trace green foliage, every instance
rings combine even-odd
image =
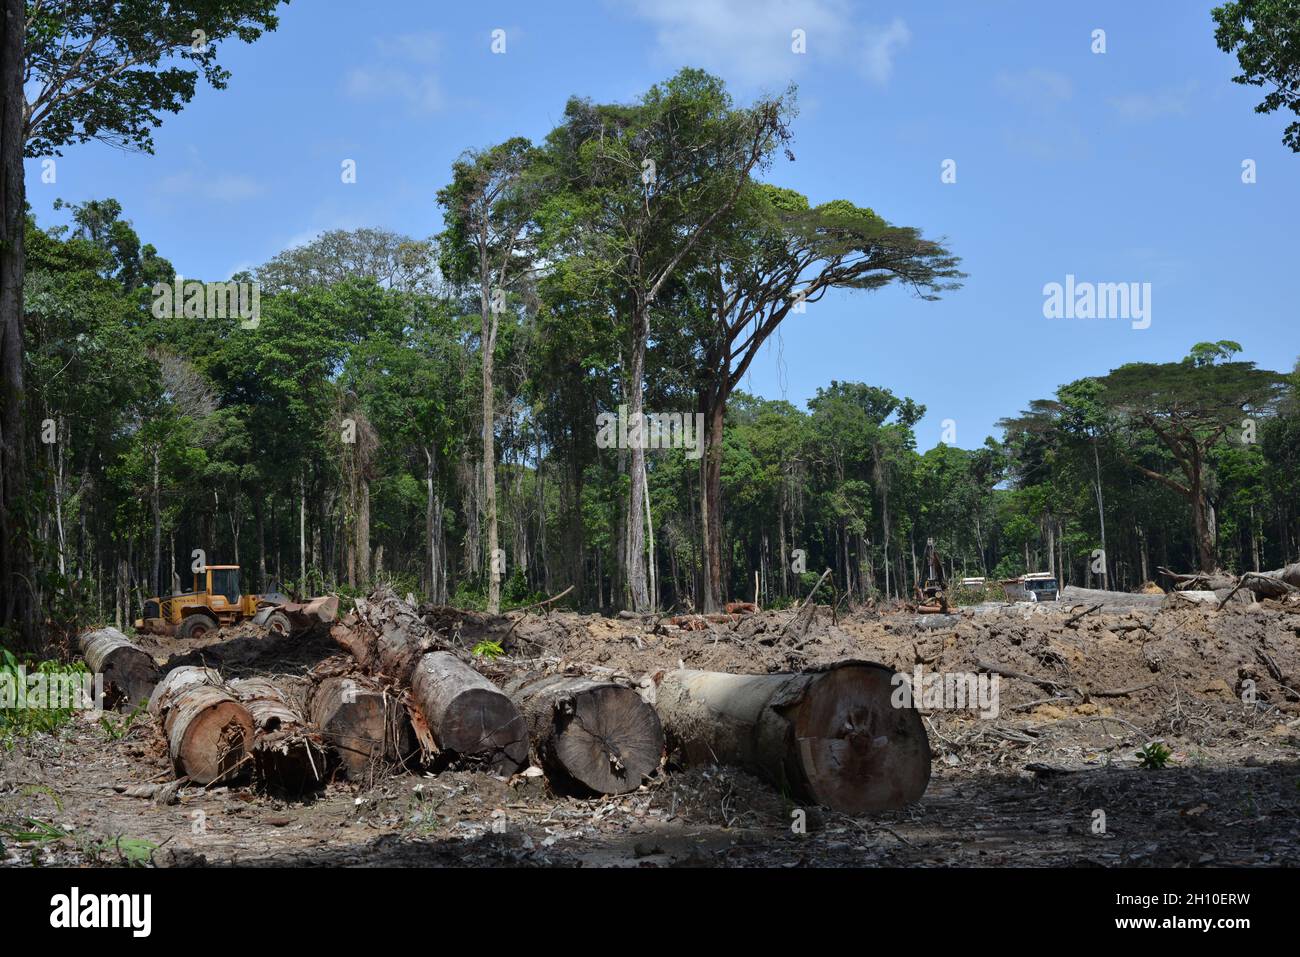
[[[60,2],[30,5],[24,51],[29,72],[27,156],[58,155],[61,147],[94,139],[151,153],[153,128],[159,125],[164,113],[176,113],[193,98],[200,75],[215,89],[224,89],[230,75],[216,60],[221,41],[237,39],[247,43],[276,28],[278,0],[216,0],[212,2],[168,2],[152,0],[105,4],[94,0],[64,0]]]
[[[28,707],[0,708],[0,744],[10,743],[14,739],[40,733],[54,733],[69,722],[76,712],[73,708]],[[52,660],[45,660],[28,667],[7,649],[0,646],[0,679],[16,694],[25,676],[43,675],[48,682],[65,679],[79,683],[87,672],[83,662],[65,664]]]
[[[138,718],[148,710],[148,700],[139,702],[126,716],[119,720],[115,720],[106,715],[100,717],[100,725],[105,734],[106,740],[111,741],[120,740],[127,735]]]
[[[1172,750],[1161,742],[1150,742],[1134,755],[1140,759],[1141,767],[1147,770],[1156,770],[1166,768],[1172,756]]]
[[[1215,41],[1221,51],[1236,54],[1241,73],[1233,77],[1233,83],[1271,88],[1254,110],[1264,115],[1283,108],[1300,117],[1300,0],[1233,0],[1211,10],[1216,25]],[[1294,151],[1300,153],[1300,118],[1286,126],[1282,140]]]
[[[498,642],[490,640],[484,640],[475,644],[472,650],[472,654],[478,657],[482,657],[488,660],[493,660],[505,654],[504,650]]]

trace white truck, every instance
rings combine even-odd
[[[1013,602],[1020,601],[1040,602],[1057,600],[1059,593],[1059,586],[1054,574],[1047,572],[1038,572],[1003,581],[1002,584],[1008,600]]]

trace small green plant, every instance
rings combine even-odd
[[[472,653],[476,656],[485,658],[489,660],[493,660],[505,654],[503,647],[497,641],[484,640],[477,643],[472,649]]]
[[[135,708],[119,721],[115,721],[106,716],[101,716],[99,720],[107,740],[111,742],[124,738],[129,732],[134,722],[147,709],[147,701],[141,701]]]
[[[19,843],[30,843],[38,845],[61,840],[69,834],[55,825],[33,818],[25,818],[21,824],[6,824],[0,823],[0,833]]]
[[[121,862],[129,867],[141,867],[146,866],[151,862],[152,854],[160,845],[141,839],[135,839],[120,836],[113,841],[104,843],[99,849],[105,851],[111,850],[116,851]]]
[[[1139,758],[1144,769],[1150,770],[1161,769],[1167,766],[1172,756],[1172,750],[1160,742],[1152,742],[1143,747],[1135,756]]]

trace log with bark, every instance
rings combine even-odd
[[[209,668],[185,667],[170,671],[158,685],[150,699],[149,711],[160,718],[175,771],[195,784],[208,785],[219,780],[227,784],[246,772],[254,736],[253,720],[247,709],[220,685],[220,677]]]
[[[358,600],[354,614],[330,632],[338,643],[374,676],[382,675],[410,692],[415,731],[440,766],[463,763],[486,766],[499,773],[512,774],[526,766],[528,751],[528,727],[513,701],[498,688],[455,655],[441,649],[442,638],[430,629],[414,606],[398,598],[389,588],[381,588],[367,600]]]
[[[655,703],[670,744],[689,762],[730,764],[760,775],[793,798],[850,813],[897,808],[920,799],[929,781],[931,756],[926,732],[916,708],[892,706],[894,669],[870,662],[846,661],[823,669],[795,674],[739,675],[681,669],[664,673],[654,688]]]
[[[397,697],[371,678],[355,675],[327,677],[314,687],[309,697],[308,712],[311,724],[319,730],[325,743],[336,751],[346,774],[351,780],[364,781],[373,769],[405,762],[416,750],[406,710]]]
[[[616,683],[582,677],[556,675],[538,678],[521,677],[505,687],[527,721],[539,762],[553,786],[565,792],[613,794],[634,790],[659,766],[664,749],[665,738],[657,712],[633,689]]]
[[[529,742],[527,724],[513,701],[486,678],[449,652],[430,652],[417,661],[411,680],[412,699],[437,748],[439,764],[466,762],[486,766],[499,773],[514,774],[527,765]]]
[[[255,736],[251,751],[254,780],[268,789],[291,795],[297,795],[316,788],[324,783],[327,764],[322,735],[310,725],[297,703],[269,680],[261,678],[249,678],[230,682],[229,689],[248,710],[253,721]]]
[[[130,709],[149,699],[160,677],[159,668],[151,656],[133,644],[117,629],[109,627],[80,635],[79,645],[91,674],[102,675],[104,691],[104,707]]]
[[[1084,588],[1076,586],[1067,586],[1060,591],[1057,604],[1064,610],[1076,605],[1080,611],[1084,607],[1100,606],[1099,610],[1104,614],[1141,610],[1157,611],[1166,604],[1166,594],[1144,594]]]

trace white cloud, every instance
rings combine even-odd
[[[227,173],[210,174],[202,169],[191,169],[167,176],[158,183],[160,192],[193,195],[210,200],[224,202],[236,202],[253,198],[265,191],[263,184],[246,175]]]
[[[752,85],[785,83],[806,66],[830,63],[857,69],[872,82],[883,85],[891,76],[897,51],[910,40],[910,32],[902,18],[895,18],[885,27],[856,24],[853,4],[844,0],[631,0],[626,6],[634,16],[653,24],[657,53],[675,67],[696,66],[717,71],[729,80]],[[804,30],[806,54],[792,52],[793,31]]]
[[[1146,93],[1131,93],[1111,98],[1109,102],[1122,118],[1132,121],[1147,121],[1164,116],[1185,115],[1190,111],[1191,100],[1196,90],[1195,81],[1190,81],[1180,89]]]
[[[396,98],[403,100],[414,113],[426,114],[438,111],[445,105],[445,99],[439,82],[436,77],[394,67],[380,67],[362,67],[350,69],[345,80],[345,91],[350,97],[360,100],[370,100]]]
[[[864,62],[864,68],[868,76],[879,85],[884,85],[890,78],[894,65],[894,58],[899,49],[907,45],[911,38],[911,34],[905,22],[900,18],[894,18],[888,26],[877,30],[869,30]]]
[[[441,44],[440,38],[434,33],[407,33],[381,37],[375,41],[375,47],[382,62],[353,67],[345,73],[344,90],[349,97],[359,101],[402,100],[413,114],[425,115],[439,111],[446,106],[446,99],[440,82],[432,68],[438,60]]]
[[[1011,99],[1041,112],[1050,112],[1073,96],[1073,82],[1066,76],[1058,72],[1037,68],[1015,73],[1002,70],[995,78],[995,85],[999,92]]]

